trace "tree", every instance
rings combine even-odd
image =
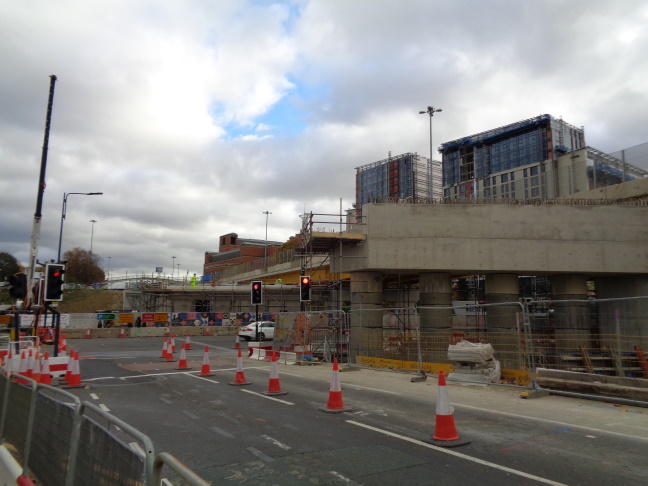
[[[6,281],[12,275],[21,271],[20,265],[15,257],[8,253],[4,252],[0,252],[0,281]]]
[[[102,259],[95,253],[90,252],[78,247],[66,252],[63,256],[63,260],[67,262],[65,278],[66,282],[71,283],[77,283],[87,285],[105,281],[105,274],[101,267]]]

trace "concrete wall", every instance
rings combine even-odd
[[[442,205],[406,204],[366,204],[363,209],[367,240],[362,245],[344,249],[343,271],[379,271],[395,273],[419,273],[423,271],[446,272],[456,275],[480,273],[511,273],[531,275],[577,273],[592,275],[627,274],[648,274],[648,207],[634,206],[558,206],[498,204],[446,204]],[[334,265],[339,260],[332,258]]]

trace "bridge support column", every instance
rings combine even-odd
[[[421,273],[419,277],[419,313],[421,337],[422,360],[426,362],[439,363],[447,363],[447,351],[452,330],[452,307],[451,278],[449,273]]]
[[[554,320],[556,347],[558,351],[579,352],[580,345],[590,348],[590,304],[586,302],[572,302],[558,303],[554,302]],[[550,278],[552,286],[553,300],[581,300],[585,301],[588,299],[587,280],[587,275],[555,275]]]
[[[356,272],[351,274],[350,288],[351,292],[351,311],[350,315],[351,329],[349,346],[350,362],[354,363],[358,354],[366,356],[378,356],[383,349],[383,274],[376,272]]]
[[[519,280],[517,274],[486,274],[485,293],[486,304],[515,303],[510,305],[499,305],[486,307],[486,328],[488,332],[488,339],[495,351],[495,358],[500,361],[501,368],[516,369],[522,367],[522,350],[518,349],[517,328],[517,314],[522,310],[518,304],[519,300]]]

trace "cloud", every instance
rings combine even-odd
[[[598,0],[527,2],[458,0],[454,2],[359,0],[174,2],[165,0],[62,2],[4,2],[0,9],[0,58],[4,59],[0,85],[0,201],[2,205],[0,249],[26,262],[34,212],[50,74],[57,74],[39,255],[48,260],[57,252],[63,193],[101,191],[102,197],[71,196],[65,223],[64,249],[90,246],[90,219],[96,219],[93,250],[110,261],[114,272],[152,271],[157,266],[169,267],[172,254],[191,272],[201,273],[204,252],[218,250],[218,236],[235,231],[243,238],[265,237],[265,211],[269,211],[268,239],[282,241],[299,231],[301,212],[337,213],[342,198],[345,210],[355,199],[355,168],[403,152],[429,153],[429,117],[417,113],[429,105],[444,109],[433,118],[433,145],[547,112],[586,129],[587,143],[608,152],[646,142],[647,77],[648,11],[642,1],[626,0],[622,4]]]

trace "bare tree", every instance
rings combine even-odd
[[[68,251],[64,254],[63,259],[67,262],[65,278],[66,282],[88,285],[105,281],[105,273],[101,267],[102,259],[95,253],[90,252],[78,247]]]

